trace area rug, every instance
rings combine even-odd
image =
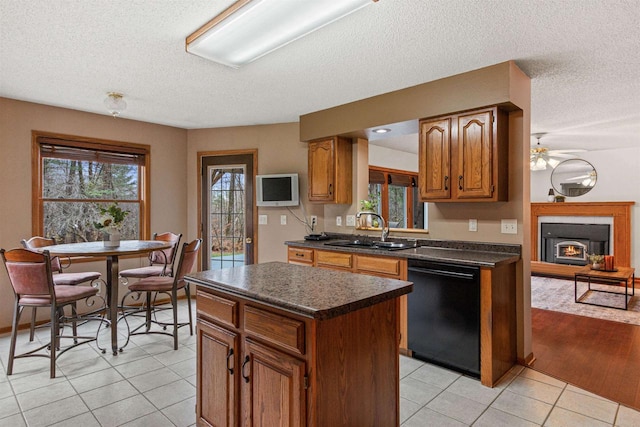
[[[574,280],[564,280],[552,278],[533,276],[531,280],[531,307],[613,321],[631,324],[640,325],[640,290],[636,289],[635,296],[630,299],[627,311],[613,308],[593,306],[574,302]],[[587,291],[587,284],[578,282],[578,296],[587,293],[581,300],[618,307],[624,307],[624,296],[591,291]],[[592,288],[604,290],[614,290],[619,291],[625,289],[604,285],[592,284]]]

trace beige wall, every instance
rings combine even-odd
[[[186,154],[187,130],[101,115],[13,100],[0,97],[0,247],[6,249],[20,246],[21,239],[30,237],[32,233],[31,212],[31,130],[37,130],[56,133],[146,144],[151,146],[151,231],[170,231],[186,233],[187,196],[186,191]],[[0,280],[0,331],[10,327],[13,308],[13,295],[4,267],[0,267]],[[101,272],[106,275],[105,261],[82,264],[81,268]],[[121,259],[121,268],[140,266],[146,259]]]
[[[323,211],[321,205],[310,205],[307,200],[307,144],[299,141],[299,123],[287,123],[268,125],[192,130],[188,131],[188,152],[187,156],[188,172],[187,180],[188,195],[187,204],[190,208],[188,212],[188,226],[190,238],[195,238],[198,229],[197,190],[199,176],[198,153],[248,149],[258,149],[258,174],[285,173],[298,173],[301,205],[297,207],[286,208],[258,207],[258,215],[267,215],[268,225],[256,225],[258,232],[258,262],[262,263],[272,261],[286,261],[286,247],[283,243],[288,240],[299,240],[309,233],[301,222],[295,219],[294,214],[301,219],[305,216],[315,215],[319,217],[319,223],[323,222]],[[280,215],[287,215],[287,225],[280,225]]]

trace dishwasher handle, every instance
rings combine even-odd
[[[466,273],[458,272],[447,270],[442,270],[429,268],[415,267],[408,267],[408,272],[414,272],[420,274],[424,274],[441,276],[445,277],[456,278],[464,280],[475,280],[476,275],[472,273]]]

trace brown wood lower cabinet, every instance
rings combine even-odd
[[[399,426],[399,356],[397,342],[399,334],[399,298],[387,300],[377,304],[328,319],[310,318],[211,289],[197,286],[197,392],[196,409],[198,426],[318,426]]]
[[[198,363],[197,370],[198,380],[197,415],[198,425],[205,426],[237,426],[237,387],[234,375],[239,366],[236,352],[239,351],[238,334],[215,325],[203,319],[197,319],[197,341]],[[205,406],[201,402],[206,402]]]

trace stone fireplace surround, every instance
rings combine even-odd
[[[635,202],[548,202],[546,203],[531,203],[531,254],[532,258],[531,271],[533,275],[541,275],[573,278],[574,273],[580,266],[554,264],[540,261],[540,227],[541,219],[547,221],[548,217],[561,217],[562,222],[585,222],[585,217],[590,217],[588,223],[608,223],[612,225],[610,244],[610,251],[615,257],[615,265],[630,267],[631,255],[631,207]]]

